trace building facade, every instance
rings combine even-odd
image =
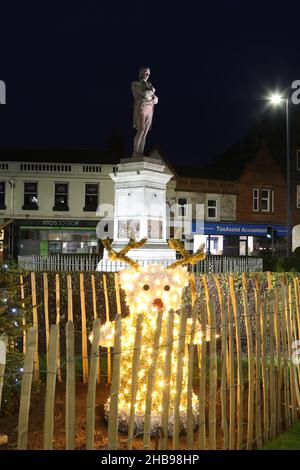
[[[228,248],[228,238],[227,234],[220,233],[220,228],[233,222],[236,220],[237,188],[236,183],[219,180],[183,177],[177,176],[175,186],[173,193],[169,193],[169,201],[175,207],[174,226],[174,238],[181,238],[183,229],[185,229],[183,234],[188,244],[195,252],[201,244],[205,244],[205,250],[208,254],[217,255],[230,254]],[[183,217],[185,218],[184,223],[181,222]]]
[[[12,219],[12,223],[8,225],[5,231],[3,242],[14,257],[21,256],[37,255],[48,256],[54,254],[86,254],[99,252],[99,241],[96,235],[96,226],[99,220],[99,206],[110,204],[113,199],[113,184],[109,174],[115,171],[115,165],[106,163],[98,164],[88,162],[88,158],[82,158],[83,163],[73,163],[46,161],[36,161],[40,159],[35,154],[35,161],[24,161],[20,154],[0,163],[0,218],[5,220]],[[11,161],[18,158],[20,161]]]
[[[261,145],[254,154],[252,159],[246,163],[243,171],[237,181],[238,190],[237,207],[237,223],[246,225],[249,224],[253,225],[253,234],[244,234],[244,242],[246,254],[251,254],[260,255],[266,252],[271,252],[284,255],[286,246],[286,212],[287,208],[286,191],[286,182],[279,165],[272,156],[265,141],[262,141]]]
[[[4,231],[2,243],[8,245],[8,250],[15,258],[36,255],[47,256],[59,254],[95,254],[101,252],[102,247],[103,229],[100,236],[96,229],[98,224],[107,229],[107,236],[113,237],[114,185],[111,175],[118,172],[118,159],[97,151],[44,151],[34,152],[13,150],[9,153],[0,151],[0,220],[13,220]],[[188,251],[195,251],[203,242],[207,254],[233,256],[258,256],[267,251],[284,253],[286,237],[286,179],[264,141],[247,159],[238,151],[233,159],[226,155],[224,167],[218,162],[210,167],[187,168],[173,167],[160,151],[155,150],[149,156],[164,163],[172,177],[167,185],[168,225],[168,237],[184,239]]]
[[[8,248],[8,252],[16,258],[37,255],[45,257],[60,254],[88,254],[99,253],[102,248],[96,229],[98,223],[110,226],[106,235],[111,236],[114,205],[114,184],[110,175],[118,171],[117,160],[108,164],[107,157],[100,155],[96,159],[97,163],[89,163],[90,155],[83,152],[65,155],[62,150],[60,160],[53,150],[50,160],[46,161],[47,157],[42,151],[37,155],[26,155],[27,161],[20,150],[16,153],[12,153],[7,160],[3,154],[0,164],[0,218],[7,220],[11,218],[12,222],[5,230],[5,242]],[[167,171],[173,175],[167,186],[167,203],[170,210],[168,220],[169,237],[181,238],[189,242],[188,249],[194,251],[204,241],[207,245],[207,250],[212,254],[222,254],[225,241],[216,233],[208,234],[197,232],[198,227],[203,226],[204,220],[209,224],[232,221],[236,219],[236,185],[232,183],[180,177],[172,166],[159,152],[155,151],[150,156],[164,162],[167,167]],[[70,163],[75,157],[77,162]]]
[[[206,251],[211,254],[234,256],[260,256],[265,253],[286,254],[286,221],[287,217],[286,180],[281,167],[271,153],[265,140],[263,138],[259,143],[253,146],[247,152],[240,146],[232,149],[212,166],[194,169],[184,169],[186,177],[176,177],[176,193],[181,202],[196,201],[204,204],[203,225],[199,224],[196,215],[192,214],[192,231],[195,242],[195,248],[201,243],[205,243]],[[176,168],[179,174],[182,169]],[[201,172],[205,177],[200,178]]]

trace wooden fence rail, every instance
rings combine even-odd
[[[136,404],[139,393],[138,375],[146,321],[143,314],[138,315],[133,333],[134,347],[126,386],[130,395],[130,405],[128,409],[127,448],[153,449],[155,444],[152,426],[153,414],[159,418],[160,449],[252,449],[261,446],[292,425],[299,418],[300,400],[300,367],[293,359],[293,343],[299,338],[300,328],[299,310],[300,300],[299,279],[285,276],[281,278],[270,276],[259,278],[245,274],[238,277],[232,274],[222,277],[206,275],[195,276],[191,273],[192,302],[190,311],[185,304],[178,312],[158,312],[156,320],[156,327],[149,354],[149,366],[145,376],[145,411],[142,435],[135,435]],[[33,327],[28,330],[26,337],[25,358],[20,400],[18,434],[18,449],[25,449],[31,446],[30,419],[31,388],[34,381],[39,382],[46,372],[43,449],[55,448],[54,410],[57,381],[61,381],[60,387],[65,387],[66,397],[65,420],[65,449],[76,449],[76,425],[75,412],[77,381],[86,382],[86,449],[101,448],[117,449],[125,438],[118,431],[120,415],[121,370],[121,359],[124,352],[123,335],[125,328],[123,300],[117,273],[111,277],[98,273],[60,278],[59,273],[52,279],[45,272],[38,281],[36,273],[29,275],[33,307]],[[110,400],[106,443],[94,441],[99,419],[96,419],[96,390],[110,384]],[[115,320],[114,347],[110,349],[99,348],[100,329],[103,322]],[[153,398],[158,382],[163,378],[160,410],[153,410]],[[160,348],[164,348],[165,365],[162,378],[158,373]],[[46,362],[38,353],[38,335],[40,341],[44,338]],[[81,371],[76,369],[76,341],[80,346]],[[4,367],[0,364],[0,393],[6,377]],[[176,385],[173,392],[170,387],[171,370],[176,372]],[[201,332],[201,340],[195,347],[194,340],[197,336],[197,324]],[[182,432],[182,412],[186,417],[185,433]],[[182,409],[181,396],[186,396],[186,409]],[[67,290],[64,301],[61,287],[64,282]],[[88,343],[88,332],[93,332],[92,344]],[[173,337],[175,320],[178,325],[178,333]],[[192,326],[188,329],[188,316]],[[75,300],[79,309],[75,312]],[[176,362],[172,360],[176,350]],[[42,295],[38,286],[43,286]]]

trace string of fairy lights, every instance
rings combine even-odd
[[[132,399],[131,395],[132,375],[132,358],[135,347],[135,336],[138,314],[143,312],[143,332],[141,337],[142,343],[140,349],[140,365],[137,375],[137,391],[135,399],[135,410],[136,416],[144,417],[146,406],[147,382],[149,368],[152,364],[155,351],[156,363],[155,376],[152,393],[152,413],[155,419],[162,410],[161,406],[163,389],[167,385],[164,379],[167,341],[167,327],[170,310],[177,311],[181,302],[183,289],[189,284],[189,275],[186,269],[178,265],[172,270],[167,270],[163,266],[149,265],[144,267],[131,270],[124,270],[119,273],[120,283],[126,294],[126,302],[129,307],[130,315],[122,318],[122,340],[119,395],[118,400],[119,411],[122,418],[123,431],[127,429]],[[217,340],[220,334],[212,332],[218,328],[207,325],[202,328],[197,317],[198,326],[192,330],[192,318],[188,317],[186,321],[186,333],[180,335],[181,317],[175,314],[173,326],[170,375],[168,384],[170,397],[169,404],[169,416],[174,412],[175,400],[177,383],[178,361],[180,357],[179,343],[184,338],[183,344],[189,344],[189,339],[194,336],[193,344],[202,344],[205,333],[205,341],[210,341],[214,333]],[[180,359],[182,363],[182,373],[180,403],[179,411],[181,416],[187,416],[187,393],[188,358],[184,355]],[[115,335],[114,322],[107,322],[101,326],[100,335],[100,346],[113,348]],[[200,404],[198,397],[192,391],[192,405],[194,422],[198,419],[198,408]],[[157,313],[162,310],[159,343],[155,348],[152,343],[157,331]],[[16,373],[7,367],[10,377],[16,377],[14,386],[20,385],[19,375],[24,373],[24,368],[19,368]],[[82,359],[92,359],[106,354],[106,350],[98,353]],[[12,315],[18,312],[18,306],[9,306],[9,311]],[[105,412],[109,414],[109,399],[105,405]],[[139,425],[143,421],[136,422],[137,436],[139,433]],[[233,320],[222,324],[227,326],[237,322]],[[1,302],[6,304],[9,298],[3,297]],[[70,361],[66,361],[59,365],[61,369]],[[46,370],[41,372],[46,374],[57,373]],[[230,387],[242,386],[240,382]],[[80,329],[75,333],[83,333]],[[250,381],[245,379],[242,384]]]

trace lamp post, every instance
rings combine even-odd
[[[286,223],[287,227],[286,256],[289,257],[290,255],[290,251],[291,219],[290,208],[291,204],[290,197],[290,129],[289,106],[289,97],[283,97],[279,94],[274,94],[270,96],[270,102],[275,106],[279,106],[284,100],[285,104],[286,131],[286,183],[287,188],[286,190],[287,206]]]

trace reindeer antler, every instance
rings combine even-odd
[[[183,257],[183,258],[176,261],[170,265],[167,269],[172,269],[178,266],[181,266],[189,264],[194,264],[202,260],[206,257],[204,250],[205,244],[201,244],[196,253],[190,254],[185,250],[184,245],[184,243],[179,240],[173,239],[171,239],[167,241],[170,247],[170,248],[174,249],[180,253]]]
[[[126,256],[127,252],[132,249],[138,248],[142,246],[146,243],[147,239],[145,238],[142,239],[138,242],[131,238],[130,239],[128,243],[120,252],[116,252],[111,246],[111,244],[109,238],[107,238],[102,240],[103,245],[104,245],[108,252],[109,258],[112,260],[118,260],[123,261],[127,263],[133,267],[134,269],[138,269],[139,265],[136,261]]]

